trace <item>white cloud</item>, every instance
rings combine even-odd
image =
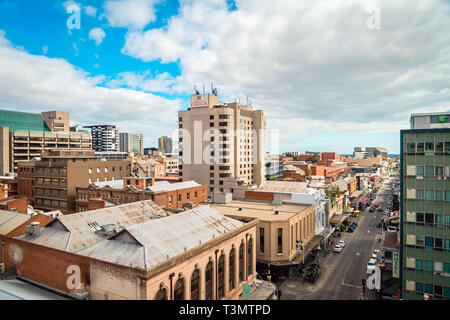
[[[89,35],[89,39],[90,39],[94,40],[97,46],[101,44],[105,36],[105,32],[100,28],[94,28],[90,30]]]
[[[105,11],[104,15],[107,19],[109,24],[113,27],[122,27],[132,29],[142,29],[151,22],[153,22],[156,18],[154,6],[161,0],[109,0],[104,3],[103,7]]]
[[[237,10],[229,11],[225,0],[181,1],[178,15],[170,18],[164,27],[144,31],[128,31],[122,53],[147,61],[159,60],[163,63],[178,62],[182,75],[168,82],[165,92],[192,93],[192,85],[213,81],[218,86],[222,101],[229,101],[235,97],[252,97],[254,107],[264,109],[269,123],[284,129],[280,136],[289,138],[307,135],[313,130],[327,130],[338,133],[366,133],[395,132],[408,126],[410,112],[442,111],[449,108],[450,94],[448,88],[450,84],[450,5],[442,1],[425,0],[421,2],[377,0],[369,1],[349,0],[331,1],[326,0],[308,1],[287,0],[283,1],[259,0],[237,1]],[[381,10],[381,30],[369,30],[366,23],[370,16],[365,10],[374,4]],[[160,81],[163,86],[165,78]]]
[[[85,14],[90,16],[94,17],[96,16],[97,8],[93,7],[88,5],[88,6],[83,7]]]
[[[102,76],[94,77],[64,60],[29,54],[12,46],[4,36],[4,32],[0,30],[0,108],[24,111],[37,112],[52,110],[61,110],[70,112],[71,119],[85,124],[104,123],[112,123],[118,125],[121,131],[135,131],[145,134],[147,141],[156,141],[157,135],[168,134],[176,127],[177,111],[180,106],[180,100],[171,100],[148,93],[122,88],[114,89],[108,88],[102,85],[106,77]]]

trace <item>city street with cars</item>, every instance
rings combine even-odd
[[[376,198],[372,202],[372,206],[377,205],[383,209],[370,212],[369,206],[364,209],[357,218],[349,217],[352,223],[357,223],[357,227],[351,232],[342,232],[340,238],[332,238],[335,244],[327,255],[323,257],[323,249],[320,258],[321,275],[314,284],[308,283],[302,284],[301,278],[293,277],[281,280],[277,284],[281,289],[283,293],[282,299],[319,300],[347,300],[374,299],[374,293],[366,289],[363,298],[362,289],[362,279],[366,279],[371,274],[373,267],[369,264],[370,259],[373,266],[377,250],[381,250],[383,233],[383,229],[377,227],[385,214],[385,210],[390,208],[392,197],[391,185],[382,183],[378,190]]]

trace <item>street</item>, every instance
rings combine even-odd
[[[378,240],[382,235],[382,230],[376,227],[378,223],[382,218],[383,212],[369,212],[369,208],[365,209],[358,218],[349,218],[353,221],[357,221],[358,225],[356,229],[353,233],[343,232],[341,237],[346,243],[344,250],[340,253],[333,252],[330,246],[330,253],[325,257],[323,257],[323,250],[320,259],[322,274],[315,284],[307,283],[303,285],[301,279],[286,279],[277,283],[280,287],[282,291],[282,295],[281,299],[304,300],[358,300],[361,298],[362,288],[361,279],[367,279],[366,268],[367,264],[374,249],[381,249],[382,244]],[[378,204],[385,209],[389,198],[390,188],[384,185],[379,188],[374,204]],[[365,299],[373,299],[373,293],[366,288]],[[335,244],[339,239],[333,238]]]

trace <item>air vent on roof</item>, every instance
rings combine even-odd
[[[277,210],[275,210],[274,214],[277,215],[279,214],[279,211]]]
[[[242,208],[238,208],[238,211],[242,211]]]

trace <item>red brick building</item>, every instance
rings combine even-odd
[[[35,206],[35,193],[36,173],[35,162],[30,162],[28,163],[22,163],[18,168],[18,196],[23,197],[28,197],[28,205]]]
[[[128,203],[145,200],[152,200],[158,205],[166,209],[175,209],[184,207],[189,203],[197,203],[207,201],[208,195],[206,185],[201,185],[193,181],[188,181],[175,183],[171,183],[164,181],[154,182],[153,178],[126,177],[124,180],[111,182],[104,182],[92,184],[82,187],[77,187],[76,210],[78,212],[101,208],[111,205],[123,204]]]

